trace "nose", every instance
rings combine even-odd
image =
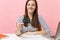
[[[32,6],[31,5],[28,7],[32,9]]]

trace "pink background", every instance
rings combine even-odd
[[[15,33],[16,27],[16,23],[19,15],[21,15],[21,17],[24,13],[24,8],[26,0],[0,0],[0,33]],[[55,35],[58,23],[60,19],[60,15],[59,17],[60,13],[60,0],[37,0],[38,4],[39,9],[38,7],[39,12],[38,10],[38,12],[40,16],[42,16],[48,25],[51,31],[51,35]]]

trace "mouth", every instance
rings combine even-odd
[[[31,11],[34,9],[30,8],[28,9]]]

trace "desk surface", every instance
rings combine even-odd
[[[26,35],[16,36],[16,34],[5,34],[9,36],[1,39],[2,40],[51,40],[49,39],[48,39],[40,35]]]

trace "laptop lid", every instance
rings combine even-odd
[[[58,24],[57,31],[55,36],[55,40],[56,39],[60,40],[60,21]]]

